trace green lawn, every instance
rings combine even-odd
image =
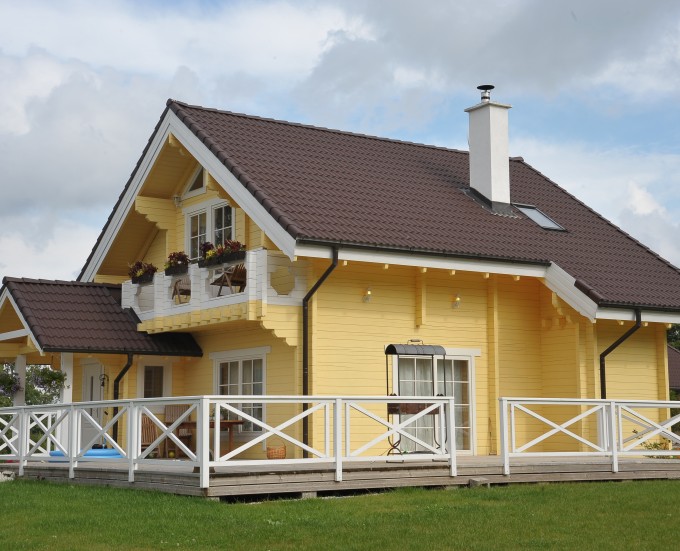
[[[210,502],[206,500],[139,491],[60,485],[19,480],[0,484],[0,549],[22,550],[207,549],[251,550],[278,549],[580,549],[642,549],[667,548],[677,537],[680,481],[536,485],[452,490],[448,491],[412,489],[347,498],[274,501],[251,504]]]

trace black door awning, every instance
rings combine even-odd
[[[439,356],[446,356],[446,349],[440,345],[410,344],[388,344],[385,349],[385,355],[406,355]]]

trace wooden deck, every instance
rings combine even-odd
[[[24,478],[68,483],[154,490],[176,494],[212,498],[250,496],[275,496],[308,497],[368,490],[378,490],[403,487],[452,487],[472,485],[587,481],[664,479],[680,479],[680,460],[647,458],[621,460],[619,473],[612,473],[610,460],[597,458],[527,458],[512,461],[512,475],[503,476],[500,456],[484,457],[460,457],[458,463],[458,476],[450,478],[448,465],[443,462],[432,461],[422,462],[391,460],[345,464],[342,482],[336,482],[333,467],[318,464],[294,465],[285,464],[275,468],[270,465],[247,467],[217,468],[210,476],[210,488],[199,488],[199,475],[180,461],[168,461],[168,465],[139,467],[133,483],[128,482],[128,472],[123,466],[105,462],[81,463],[76,469],[74,479],[68,479],[68,465],[43,462],[31,462],[25,467]],[[1,464],[0,471],[17,471],[17,464]]]

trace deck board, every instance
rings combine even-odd
[[[127,466],[117,463],[82,463],[75,468],[75,479],[68,479],[68,463],[33,462],[26,465],[24,473],[25,478],[76,484],[152,490],[182,495],[213,497],[276,495],[300,495],[409,487],[448,487],[467,486],[472,478],[484,478],[491,484],[499,484],[621,480],[680,479],[680,459],[621,458],[618,473],[612,473],[609,460],[595,457],[573,458],[539,458],[531,457],[511,460],[511,475],[503,476],[501,458],[497,456],[460,458],[458,462],[458,477],[449,477],[449,466],[444,462],[387,460],[345,463],[342,482],[336,482],[334,466],[317,463],[218,467],[210,475],[210,487],[206,489],[199,488],[199,476],[190,465],[184,465],[177,461],[166,464],[142,465],[135,473],[135,482],[129,483]],[[17,464],[3,464],[1,470],[17,470]]]

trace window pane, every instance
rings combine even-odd
[[[163,397],[163,366],[145,366],[144,371],[144,397],[148,398]]]
[[[214,239],[214,244],[217,245],[223,244],[228,240],[232,239],[232,225],[231,216],[232,210],[230,206],[222,206],[214,208],[213,213]]]
[[[454,371],[455,381],[468,382],[468,360],[454,360]]]
[[[205,212],[192,215],[189,220],[190,230],[190,255],[191,259],[197,259],[200,255],[200,247],[206,240],[206,213]]]
[[[188,190],[189,191],[195,191],[201,189],[203,186],[203,169],[201,169],[197,174],[194,180]]]

